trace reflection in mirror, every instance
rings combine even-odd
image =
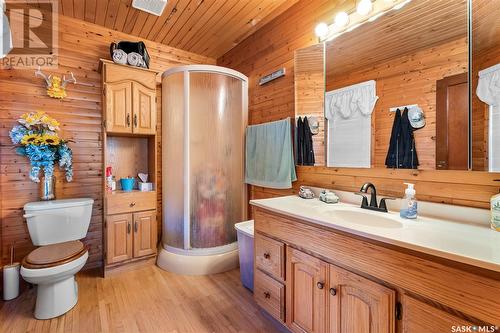
[[[325,144],[324,121],[324,91],[325,87],[324,64],[324,44],[319,44],[295,51],[295,62],[294,66],[295,70],[294,84],[295,92],[295,114],[296,118],[295,145],[296,152],[295,153],[297,165],[313,165],[320,166],[324,165],[325,158],[324,149]],[[308,135],[304,133],[304,121],[306,118],[312,135],[312,143],[314,158],[314,162],[308,161],[305,157],[308,146],[305,141]]]
[[[500,172],[500,18],[500,0],[472,0],[472,139],[472,170],[486,170],[492,172]]]
[[[390,167],[415,168],[426,170],[443,169],[466,170],[470,165],[469,132],[468,87],[467,0],[413,0],[403,8],[386,14],[326,43],[325,60],[320,56],[319,46],[296,51],[295,74],[296,117],[311,113],[307,106],[317,109],[323,102],[317,87],[322,78],[318,71],[324,60],[326,68],[325,116],[332,118],[324,128],[329,134],[324,143],[322,135],[315,136],[314,149],[318,157],[327,151],[329,166],[369,167],[380,168]],[[487,164],[487,124],[484,119],[488,113],[483,104],[483,112],[477,111],[474,115],[472,146],[474,150],[474,170]],[[473,0],[478,2],[495,3],[494,9],[484,9],[484,4],[478,7],[492,14],[491,19],[498,17],[499,1]],[[488,27],[483,34],[500,38],[500,33]],[[334,124],[333,117],[338,117],[338,123]],[[335,136],[341,138],[334,143]],[[316,157],[316,164],[322,161]],[[400,127],[405,129],[401,134]]]
[[[332,167],[417,168],[423,170],[444,169],[467,170],[469,157],[468,140],[469,135],[468,86],[467,2],[458,0],[414,0],[398,11],[392,11],[377,19],[340,36],[326,44],[326,82],[325,115],[327,119],[327,165]]]

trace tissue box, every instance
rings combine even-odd
[[[149,182],[138,182],[138,187],[139,191],[143,191],[145,192],[149,191],[153,191],[153,183]]]

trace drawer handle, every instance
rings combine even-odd
[[[329,291],[332,296],[334,296],[338,293],[337,292],[336,288],[330,288]]]
[[[132,224],[128,223],[127,228],[127,233],[130,234],[131,230],[131,225]]]
[[[134,123],[134,127],[137,127],[138,123],[138,119],[136,114],[135,113],[133,121]]]
[[[135,202],[131,202],[129,205],[131,207],[133,207],[137,204]]]
[[[266,299],[270,299],[271,296],[269,292],[264,292],[264,296]]]
[[[318,282],[317,284],[317,288],[321,290],[324,288],[324,283],[322,282]]]
[[[138,231],[138,223],[136,222],[134,222],[134,232],[137,233]]]
[[[263,254],[264,258],[266,259],[270,259],[270,253],[267,252]]]
[[[128,127],[130,127],[130,114],[127,114],[126,120],[127,126]]]

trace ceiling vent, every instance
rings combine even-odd
[[[132,7],[146,12],[154,15],[161,16],[164,10],[168,0],[133,0],[132,3]]]

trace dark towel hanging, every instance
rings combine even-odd
[[[397,109],[391,133],[389,148],[385,163],[388,168],[416,169],[419,165],[418,160],[413,132],[414,130],[409,121],[408,116],[408,110],[406,107],[401,115],[401,109]]]
[[[303,131],[304,145],[304,155],[303,165],[313,166],[315,163],[315,159],[313,145],[312,132],[310,129],[309,123],[307,117],[304,117]]]
[[[303,121],[301,117],[300,116],[297,120],[296,141],[296,145],[297,145],[296,149],[297,153],[296,158],[296,164],[299,165],[303,165],[304,156],[304,152],[303,148],[304,144],[303,143],[304,139],[303,134],[303,129],[304,125]]]

